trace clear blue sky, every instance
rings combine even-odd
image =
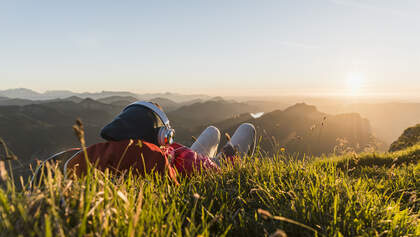
[[[24,87],[41,91],[57,89],[66,89],[78,91],[125,90],[141,93],[171,91],[185,93],[204,93],[224,95],[316,93],[399,93],[405,95],[417,94],[420,88],[420,0],[274,0],[221,0],[203,1],[199,0],[141,1],[9,1],[0,1],[0,89]]]

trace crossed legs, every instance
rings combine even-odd
[[[247,152],[253,153],[254,147],[255,146],[256,132],[255,128],[252,124],[248,123],[242,123],[236,130],[230,140],[225,146],[231,145],[238,151],[241,157],[249,153]],[[212,158],[216,157],[218,146],[220,142],[220,130],[213,126],[209,126],[203,131],[190,148],[198,153]]]

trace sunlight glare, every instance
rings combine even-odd
[[[347,88],[349,95],[353,96],[357,96],[361,94],[364,81],[364,78],[362,74],[358,73],[349,73],[347,76]]]

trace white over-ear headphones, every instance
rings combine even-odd
[[[160,118],[164,125],[164,126],[160,127],[157,134],[157,140],[159,145],[162,146],[168,145],[173,143],[174,142],[175,130],[171,128],[169,120],[164,112],[154,104],[150,102],[140,101],[138,101],[131,104],[124,108],[124,110],[132,106],[142,106],[147,108],[151,110]]]

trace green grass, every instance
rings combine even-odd
[[[270,235],[281,229],[290,236],[420,236],[419,218],[420,204],[419,194],[420,186],[420,144],[395,153],[348,155],[337,157],[325,157],[312,160],[300,160],[292,156],[284,155],[269,158],[253,157],[234,167],[224,167],[220,172],[203,174],[188,178],[182,178],[178,187],[167,178],[152,174],[145,177],[135,177],[129,174],[120,178],[94,171],[86,177],[76,180],[64,180],[62,175],[56,170],[53,178],[49,169],[46,170],[45,186],[35,187],[33,191],[16,191],[10,177],[0,189],[0,236],[153,236],[198,235],[259,236]]]

